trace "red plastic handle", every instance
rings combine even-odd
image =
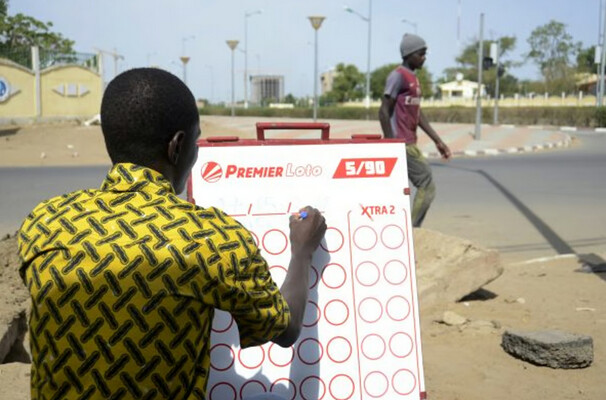
[[[279,130],[283,129],[288,130],[313,130],[317,129],[321,130],[321,140],[329,140],[330,124],[328,123],[309,123],[287,122],[282,123],[264,122],[260,122],[256,124],[257,134],[257,140],[265,140],[265,130]]]

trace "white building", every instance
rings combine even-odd
[[[335,78],[338,74],[334,68],[331,69],[321,74],[320,78],[321,82],[321,94],[323,95],[332,90],[334,81]]]
[[[460,79],[462,80],[456,80],[442,84],[438,85],[442,94],[442,99],[471,99],[475,98],[477,93],[478,83],[476,82]],[[481,92],[482,96],[486,95],[485,87],[482,83]]]
[[[251,102],[259,104],[266,100],[270,100],[272,102],[281,102],[284,97],[284,76],[280,75],[255,75],[251,77],[251,83],[252,89]]]

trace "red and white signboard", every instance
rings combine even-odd
[[[251,231],[263,255],[268,261],[273,279],[281,286],[290,260],[289,231],[289,216],[308,204],[324,213],[328,227],[324,241],[314,255],[310,272],[310,294],[301,336],[294,346],[285,349],[271,343],[243,350],[239,346],[237,327],[228,313],[218,311],[214,320],[211,348],[211,370],[207,393],[209,400],[234,400],[265,392],[273,392],[287,399],[424,399],[425,395],[409,197],[404,144],[397,140],[351,139],[328,140],[328,124],[314,124],[323,128],[323,140],[267,140],[199,141],[199,159],[193,169],[189,190],[190,198],[202,207],[216,206],[234,217]],[[310,124],[288,124],[276,127],[310,128]]]

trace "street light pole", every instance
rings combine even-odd
[[[368,9],[368,17],[364,16],[348,6],[344,6],[345,11],[356,15],[368,23],[368,29],[367,58],[366,84],[365,93],[365,106],[367,113],[366,117],[369,119],[370,101],[370,73],[371,51],[371,37],[372,15],[372,0],[369,0]]]
[[[596,65],[596,83],[595,90],[596,106],[600,106],[601,102],[600,97],[600,91],[602,86],[605,82],[600,81],[600,66],[602,63],[602,53],[604,50],[604,45],[602,42],[602,0],[597,0],[600,4],[600,10],[598,13],[598,43],[595,48],[594,61]]]
[[[231,50],[231,117],[235,116],[235,96],[234,75],[234,68],[235,50],[239,42],[238,40],[227,40],[226,42],[228,46]]]
[[[494,104],[493,117],[493,124],[496,125],[498,124],[499,116],[498,118],[499,110],[499,100],[500,92],[499,94],[500,82],[500,75],[499,68],[500,70],[499,49],[499,39],[491,45],[491,53],[494,45],[494,54],[491,54],[491,57],[494,60],[495,66],[496,75]]]
[[[367,56],[367,62],[366,85],[366,93],[365,104],[367,112],[367,120],[369,120],[370,104],[370,74],[371,52],[371,34],[372,12],[372,0],[369,0],[368,21],[368,33]]]
[[[244,44],[245,65],[244,68],[244,108],[248,110],[248,65],[247,61],[248,57],[248,52],[247,27],[248,23],[247,22],[249,17],[257,14],[261,14],[263,10],[255,10],[257,11],[247,12],[246,11],[244,20],[245,20]]]
[[[180,59],[182,63],[182,69],[183,81],[187,86],[187,64],[190,59],[190,57],[185,55],[185,45],[186,41],[191,40],[196,38],[193,34],[192,36],[184,37],[182,39],[182,53]]]
[[[318,84],[318,31],[320,28],[325,17],[321,16],[311,16],[307,18],[309,19],[314,30],[315,45],[314,48],[314,98],[313,113],[313,117],[314,123],[317,119],[318,95],[317,96]]]
[[[598,106],[603,106],[604,88],[604,78],[606,63],[606,52],[603,47],[601,54],[600,73],[599,77],[600,81],[598,101]],[[606,48],[606,7],[604,7],[605,13],[603,27],[603,31],[602,46]]]
[[[461,45],[460,35],[461,33],[461,0],[458,0],[458,4],[457,21],[457,49],[459,49],[460,51]]]
[[[483,37],[484,17],[484,13],[480,13],[480,23],[478,57],[478,85],[476,97],[476,120],[474,140],[481,140],[481,122],[482,118],[481,97],[482,78],[483,60]]]
[[[183,81],[187,86],[187,64],[190,59],[190,57],[185,56],[181,56],[180,59],[182,63],[182,71],[183,77]]]

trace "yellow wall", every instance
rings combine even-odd
[[[536,96],[532,98],[526,98],[520,97],[517,99],[509,97],[499,100],[499,106],[504,107],[547,107],[576,106],[595,106],[596,102],[596,97],[592,95],[587,95],[580,98],[577,96],[558,97],[554,96],[546,98],[543,96]],[[439,100],[423,100],[422,107],[446,107],[451,106],[476,107],[476,99],[441,99]],[[482,106],[489,107],[494,106],[494,99],[482,99]]]
[[[0,118],[28,118],[35,117],[35,78],[33,72],[10,61],[6,60],[0,59],[0,77],[2,77],[8,82],[11,87],[11,91],[19,90],[19,93],[13,95],[3,102],[0,102]]]
[[[102,95],[101,79],[98,74],[86,68],[78,66],[69,65],[63,66],[52,67],[41,72],[41,85],[42,117],[90,117],[99,113]],[[83,93],[86,89],[88,93]]]
[[[509,97],[499,100],[499,106],[504,107],[544,107],[551,106],[555,107],[566,106],[596,106],[596,97],[593,95],[585,95],[580,98],[577,96],[558,97],[554,96],[545,99],[544,96],[536,96],[532,98],[525,98],[521,97],[517,99]],[[476,99],[449,98],[443,99],[422,99],[422,107],[447,107],[451,106],[476,107]],[[347,107],[366,107],[362,100],[343,103],[342,106]],[[492,107],[495,101],[491,99],[482,99],[482,106],[487,107]],[[370,106],[376,108],[380,107],[381,103],[377,101],[372,101]]]
[[[101,76],[90,69],[75,65],[54,66],[41,71],[40,78],[40,98],[41,118],[89,118],[99,113],[103,90]],[[36,85],[34,72],[11,61],[4,59],[0,59],[0,74],[10,85],[13,91],[17,89],[20,91],[0,104],[0,119],[36,118]]]

